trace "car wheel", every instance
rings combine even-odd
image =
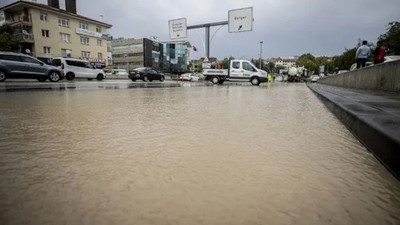
[[[257,77],[253,77],[253,79],[252,77],[250,81],[253,86],[258,86],[260,83],[259,79]]]
[[[0,70],[0,82],[3,82],[6,78],[6,73],[5,72]]]
[[[60,79],[60,75],[59,73],[55,71],[51,71],[49,74],[49,80],[52,82],[58,82]]]
[[[91,78],[87,78],[87,80],[91,81],[93,79]]]
[[[143,79],[144,83],[145,82],[149,81],[148,77],[146,76],[144,76]]]
[[[134,82],[137,80],[135,79],[130,79]]]
[[[96,78],[98,81],[102,81],[104,78],[105,77],[101,74],[98,74]]]
[[[75,77],[74,73],[70,72],[68,72],[65,77],[66,79],[70,81],[74,80]]]
[[[213,78],[212,76],[211,82],[214,84],[218,84],[220,79],[218,78],[220,77],[215,76]]]
[[[40,82],[45,82],[46,80],[46,78],[38,78],[37,80]]]
[[[165,77],[163,76],[162,77],[161,75],[160,80],[162,83],[165,79]]]

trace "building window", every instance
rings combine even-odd
[[[97,40],[97,46],[101,46],[102,44],[102,40],[98,39]]]
[[[51,48],[49,47],[43,47],[43,50],[44,54],[50,54],[51,52],[50,53]]]
[[[41,12],[40,15],[40,20],[44,21],[48,21],[47,14],[48,13],[45,13]]]
[[[89,26],[88,23],[80,22],[79,24],[79,28],[86,30],[89,30]]]
[[[81,54],[82,58],[90,58],[90,52],[84,51],[82,51]]]
[[[98,59],[103,59],[102,54],[103,53],[98,53]]]
[[[87,37],[80,37],[81,43],[83,45],[89,45],[89,38]]]
[[[69,42],[67,43],[71,42],[70,35],[71,34],[61,33],[60,32],[61,41],[65,42]]]
[[[42,29],[41,32],[42,30],[42,36],[45,37],[49,37],[49,30]]]
[[[66,42],[70,43],[70,34],[62,33],[60,33],[61,40],[62,42]]]
[[[71,58],[72,56],[72,50],[68,49],[61,49],[61,55],[62,57]]]
[[[69,19],[63,18],[60,17],[58,21],[59,21],[59,26],[69,27]]]
[[[101,26],[96,26],[96,32],[101,33]]]

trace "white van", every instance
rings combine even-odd
[[[105,77],[104,71],[100,69],[95,68],[91,63],[85,60],[57,57],[52,60],[54,66],[56,66],[60,68],[64,71],[65,77],[66,79],[71,81],[75,79],[76,78],[85,78],[89,80],[96,79],[100,81],[104,79]]]

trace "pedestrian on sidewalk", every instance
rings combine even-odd
[[[384,62],[384,58],[386,53],[386,49],[385,46],[383,46],[381,41],[378,41],[377,44],[377,46],[373,52],[374,58],[374,64],[378,64]]]
[[[367,58],[370,54],[371,49],[367,46],[367,42],[365,39],[362,43],[362,45],[357,49],[356,53],[356,57],[357,69],[361,67],[365,67],[367,59]]]

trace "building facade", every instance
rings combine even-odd
[[[118,38],[111,41],[112,68],[131,70],[140,67],[151,67],[156,70],[160,71],[160,43],[156,41],[145,38],[139,39],[127,38],[129,39],[122,38]]]
[[[187,71],[188,71],[188,67],[190,62],[190,53],[189,48],[191,48],[192,47],[190,43],[186,41],[177,41],[175,42],[163,42],[161,43],[162,49],[161,54],[161,58],[160,58],[162,70],[163,72],[174,73],[183,73]]]
[[[191,46],[189,42],[158,42],[157,40],[145,38],[139,39],[132,39],[118,38],[111,41],[111,53],[112,68],[129,70],[141,67],[150,67],[158,71],[170,73],[182,73],[188,70],[190,60],[189,49]]]
[[[264,61],[264,63],[266,63],[273,62],[275,65],[275,67],[281,67],[285,69],[289,69],[291,67],[296,66],[297,60],[298,57],[291,57],[285,58],[279,57],[277,58],[271,58]]]
[[[76,14],[76,4],[75,0],[66,0],[67,10],[60,9],[59,4],[57,0],[48,0],[49,5],[41,4],[33,2],[19,1],[4,7],[0,9],[0,25],[7,24],[13,28],[14,32],[13,36],[20,47],[20,52],[26,53],[36,57],[46,57],[50,58],[57,57],[68,57],[85,59],[105,66],[107,62],[107,47],[108,31],[112,26],[106,23],[92,19]]]

